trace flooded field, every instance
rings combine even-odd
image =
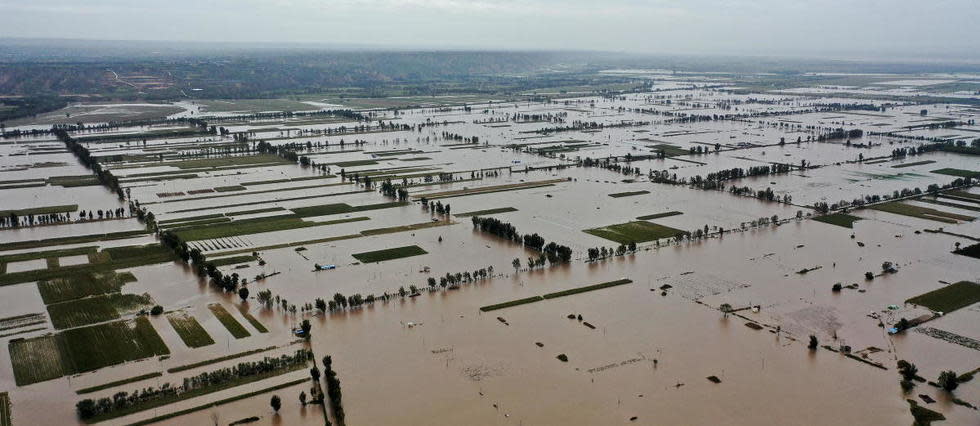
[[[861,84],[761,91],[739,87],[722,74],[671,74],[662,70],[608,70],[651,80],[645,90],[599,95],[587,89],[540,90],[520,101],[463,96],[422,98],[373,98],[306,97],[301,100],[198,100],[164,104],[83,104],[6,126],[0,144],[0,363],[0,412],[18,424],[687,424],[910,424],[918,406],[943,415],[947,424],[978,424],[980,353],[980,160],[980,110],[974,105],[903,101],[898,96],[928,95],[972,76],[852,77]]]

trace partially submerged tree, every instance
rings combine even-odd
[[[278,412],[281,407],[281,400],[279,396],[274,394],[271,398],[270,403],[271,407],[273,408],[275,412]]]
[[[958,376],[954,371],[948,370],[940,373],[937,382],[943,389],[950,392],[954,390],[958,387]]]

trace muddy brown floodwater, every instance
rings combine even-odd
[[[910,424],[909,398],[946,416],[945,424],[978,425],[978,381],[963,381],[953,394],[923,382],[906,394],[899,385],[898,360],[909,360],[927,382],[949,369],[961,374],[980,369],[980,305],[973,303],[894,335],[887,332],[900,321],[933,313],[906,300],[960,281],[980,282],[978,259],[951,251],[980,242],[980,191],[970,185],[951,188],[954,178],[980,172],[976,155],[938,151],[892,159],[895,148],[914,148],[938,139],[970,144],[979,133],[976,109],[962,105],[918,105],[814,91],[746,94],[701,88],[703,82],[668,79],[650,92],[611,96],[376,112],[367,123],[328,115],[271,120],[224,111],[202,118],[250,138],[246,143],[173,125],[76,132],[71,135],[120,180],[125,200],[95,182],[82,179],[92,173],[74,157],[53,134],[7,139],[0,147],[0,212],[68,205],[70,223],[0,229],[0,336],[0,390],[9,393],[14,424],[86,424],[76,413],[75,402],[169,384],[178,386],[196,375],[306,349],[313,353],[308,365],[119,415],[95,424],[228,424],[246,419],[260,425],[337,424],[333,407],[299,403],[300,392],[311,395],[310,367],[331,355],[348,425],[409,424]],[[145,317],[169,353],[80,372],[82,362],[122,350],[120,341],[64,343],[78,329],[55,329],[48,285],[114,270],[136,278],[104,292],[144,295],[166,312],[155,316],[121,307],[82,326],[99,327]],[[152,213],[161,232],[171,232],[212,261],[224,275],[238,274],[249,294],[244,298],[198,276],[193,265],[170,259],[130,263],[125,254],[161,242],[144,221],[128,212],[131,201]],[[528,268],[537,251],[476,229],[469,214],[475,211],[572,249],[571,262]],[[947,186],[939,196],[918,194],[894,207],[849,209],[851,227],[819,221],[815,203],[849,203],[930,185]],[[590,262],[589,248],[616,249],[619,243],[583,230],[620,230],[643,217],[658,235],[633,234],[639,250]],[[702,189],[690,183],[713,173],[778,164],[793,165],[789,172],[727,180],[725,190]],[[486,311],[480,307],[623,279],[630,283]],[[319,310],[314,300],[333,301],[336,294],[376,299],[357,307]],[[256,151],[259,140],[308,158],[315,168]],[[18,385],[14,369],[51,368],[64,374]],[[408,256],[364,264],[351,255],[406,247]],[[56,352],[18,352],[24,340],[54,335]],[[490,268],[491,276],[444,287],[441,277]],[[731,194],[729,187],[770,188],[779,202]],[[919,128],[923,107],[939,119],[963,121],[952,128]],[[110,220],[80,220],[79,212],[122,208],[128,213]],[[387,178],[409,192],[403,204],[377,191]],[[422,207],[421,197],[452,206],[449,216]],[[174,117],[205,114],[195,104],[177,103]],[[862,137],[823,139],[836,128],[863,130]],[[71,280],[81,298],[101,298],[100,291]],[[295,335],[305,319],[313,325],[309,341]],[[706,231],[708,237],[676,240],[673,233]],[[93,115],[137,106],[92,107]],[[274,394],[283,400],[278,413],[269,404]],[[814,351],[807,347],[811,334],[820,342]],[[47,128],[38,122],[10,129]],[[888,261],[898,272],[881,273]],[[420,292],[399,296],[414,285]]]

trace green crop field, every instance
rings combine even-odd
[[[534,296],[515,300],[481,307],[480,310],[486,312],[547,300],[601,289],[611,287],[632,283],[634,281],[624,278],[623,279],[580,287],[546,294],[539,296]]]
[[[309,217],[336,214],[366,211],[404,206],[410,204],[406,202],[389,202],[387,203],[382,203],[358,206],[351,206],[345,203],[340,203],[303,207],[291,209],[298,217]]]
[[[542,296],[545,299],[551,299],[597,290],[610,287],[632,283],[632,280],[624,278],[623,279],[607,282],[586,286],[546,294]]]
[[[457,214],[453,215],[457,217],[462,217],[483,216],[511,212],[518,211],[518,209],[511,207],[503,207],[501,208],[497,208],[481,210],[462,213]]]
[[[0,286],[33,281],[40,281],[66,277],[89,272],[102,272],[145,265],[168,262],[175,259],[174,253],[158,244],[153,244],[144,246],[132,246],[108,248],[100,252],[88,252],[89,264],[62,266],[49,263],[49,268],[28,271],[0,274]],[[51,256],[51,253],[62,254],[66,252],[56,250],[31,255],[31,256],[58,257],[57,255]]]
[[[256,260],[256,257],[251,255],[238,255],[240,256],[226,257],[227,258],[209,259],[208,261],[217,267],[231,265],[236,265],[251,262]]]
[[[934,163],[936,162],[933,160],[922,160],[924,161],[919,161],[899,164],[891,166],[891,168],[903,168],[916,166]]]
[[[48,335],[29,339],[13,340],[8,344],[16,383],[20,386],[61,377],[66,374],[80,373],[94,370],[108,366],[158,355],[169,355],[169,350],[146,317],[140,317],[133,321],[118,321],[67,330],[54,335]]]
[[[863,219],[859,217],[842,213],[834,213],[836,214],[831,214],[813,217],[813,219],[817,221],[835,225],[847,228],[852,228],[854,222]]]
[[[220,304],[212,304],[207,306],[219,321],[225,326],[235,339],[239,339],[251,336],[247,329],[239,322]]]
[[[183,341],[188,347],[195,348],[211,345],[215,342],[207,332],[194,317],[182,312],[174,312],[167,315],[168,321]]]
[[[38,282],[38,289],[45,304],[53,304],[90,296],[119,292],[122,286],[127,283],[136,281],[135,276],[130,272],[118,273],[111,271],[105,272],[84,272],[54,279]]]
[[[370,263],[396,259],[427,254],[427,252],[421,248],[415,245],[407,246],[382,250],[353,254],[352,256],[363,263]]]
[[[24,241],[0,244],[0,251],[38,248],[61,245],[72,244],[79,244],[100,241],[106,241],[120,239],[131,238],[149,234],[149,232],[144,230],[137,230],[133,231],[126,231],[113,233],[99,234],[54,238],[49,239]]]
[[[0,392],[0,426],[12,426],[11,411],[11,405],[8,394],[7,392]]]
[[[260,333],[267,333],[268,329],[250,313],[248,311],[244,306],[240,306],[239,309],[241,315]]]
[[[932,310],[947,313],[969,306],[980,301],[980,284],[967,281],[961,281],[941,288],[906,300],[906,302],[926,307]]]
[[[173,232],[184,241],[193,241],[227,237],[286,230],[329,225],[359,221],[370,220],[366,217],[357,217],[321,222],[315,222],[305,221],[294,215],[290,215],[282,217],[259,218],[184,228],[179,228]]]
[[[974,217],[947,212],[900,202],[892,202],[888,203],[880,204],[870,207],[873,209],[890,213],[953,224],[958,223],[958,221],[972,221]]]
[[[64,363],[58,339],[53,335],[48,335],[27,339],[16,339],[11,341],[8,346],[10,356],[16,384],[20,386],[41,382],[61,377],[66,373],[63,367]]]
[[[162,376],[162,373],[158,372],[154,372],[111,382],[100,385],[84,388],[76,390],[76,394],[85,394],[120,386]]]
[[[153,300],[147,295],[121,294],[112,294],[90,297],[53,304],[47,306],[48,314],[55,329],[62,329],[76,327],[118,319],[124,314],[153,306]]]
[[[592,235],[619,243],[623,244],[627,244],[631,242],[639,243],[674,237],[674,236],[686,234],[687,232],[673,228],[644,221],[634,221],[621,224],[610,225],[605,227],[589,229],[582,231]]]
[[[954,176],[961,177],[977,178],[980,177],[980,171],[974,171],[961,169],[951,168],[941,168],[943,169],[933,170],[932,173]]]
[[[638,191],[634,191],[615,193],[608,194],[609,197],[618,198],[640,195],[643,195],[651,193],[649,192],[651,191],[642,190]]]
[[[668,212],[660,213],[648,215],[640,216],[635,219],[639,220],[650,220],[667,217],[684,214],[679,211],[670,211]]]

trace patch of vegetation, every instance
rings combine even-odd
[[[113,271],[105,272],[84,272],[54,279],[37,282],[38,289],[44,303],[48,305],[64,302],[85,297],[119,292],[122,286],[127,283],[136,281],[136,277],[131,272],[118,273]]]
[[[391,227],[367,229],[368,230],[361,231],[361,235],[366,236],[371,236],[378,235],[401,232],[412,231],[429,228],[455,224],[457,222],[443,221],[438,221],[434,222],[430,221],[431,222],[425,222],[414,224]]]
[[[168,355],[169,351],[146,317],[140,317],[133,321],[119,321],[92,326],[70,329],[55,335],[48,335],[31,339],[11,341],[9,347],[17,385],[22,386],[56,378],[66,374],[72,374],[90,371],[112,365],[158,355]]]
[[[843,213],[835,213],[833,214],[823,215],[814,217],[813,219],[820,222],[831,224],[847,228],[853,228],[853,223],[863,218]]]
[[[532,303],[544,300],[543,296],[534,296],[532,297],[524,298],[492,305],[484,306],[480,308],[481,311],[486,312],[520,305]]]
[[[961,190],[946,191],[943,195],[957,197],[971,200],[980,201],[980,194],[975,194],[971,193]]]
[[[973,221],[974,217],[947,212],[900,202],[890,202],[872,206],[871,208],[877,210],[907,216],[953,224],[958,223],[958,221]]]
[[[936,162],[933,160],[922,160],[924,161],[920,161],[904,163],[891,166],[891,168],[903,168],[916,166],[934,163]]]
[[[453,215],[457,217],[462,217],[483,216],[502,213],[518,211],[518,209],[511,207],[503,207],[501,208],[497,208],[481,210],[462,213],[457,214]]]
[[[640,220],[651,220],[666,217],[684,214],[679,211],[669,211],[669,212],[640,216],[635,219]]]
[[[232,222],[232,219],[227,217],[215,217],[217,218],[212,218],[190,221],[179,222],[170,224],[158,224],[161,229],[168,230],[175,230],[198,226],[220,223]]]
[[[235,339],[239,339],[249,337],[250,333],[220,304],[212,304],[207,306],[219,321],[225,326]]]
[[[906,300],[907,303],[911,303],[929,308],[930,310],[947,313],[980,302],[980,284],[968,281],[961,281],[941,288]]]
[[[511,184],[497,185],[463,189],[421,194],[412,197],[416,199],[423,197],[429,200],[433,200],[441,198],[448,198],[462,196],[475,195],[499,192],[519,190],[552,186],[556,183],[563,182],[567,182],[567,179],[552,179],[554,180],[534,181]]]
[[[586,286],[546,294],[542,296],[545,299],[550,299],[572,295],[595,290],[616,286],[632,283],[631,279],[623,279],[607,282]]]
[[[259,321],[254,316],[249,313],[247,309],[243,305],[239,309],[241,314],[258,332],[263,333],[267,333],[268,329]]]
[[[0,392],[0,426],[12,426],[11,413],[11,405],[8,394],[7,392]]]
[[[230,186],[224,186],[212,188],[217,192],[227,192],[242,191],[247,189],[243,186],[239,185],[234,185]]]
[[[47,309],[53,326],[57,329],[62,329],[76,327],[119,319],[123,313],[136,311],[153,305],[152,299],[147,295],[121,294],[116,293],[85,298],[48,305]]]
[[[980,172],[962,169],[950,168],[943,168],[941,169],[933,170],[932,173],[954,176],[967,178],[976,178],[980,177]]]
[[[657,151],[664,151],[664,156],[669,157],[679,156],[691,154],[689,151],[674,145],[663,143],[647,146],[651,149]]]
[[[914,400],[908,399],[907,401],[910,406],[910,410],[914,420],[913,426],[929,426],[934,421],[941,421],[946,419],[943,414],[921,406]]]
[[[62,350],[59,346],[58,338],[53,335],[47,335],[28,339],[13,339],[8,344],[8,348],[15,380],[17,386],[23,386],[62,377],[65,373]]]
[[[958,249],[953,251],[953,253],[967,256],[980,259],[980,243],[978,243]]]
[[[605,227],[583,230],[583,232],[622,244],[637,243],[646,242],[688,234],[688,232],[665,226],[644,221],[634,221],[626,223],[611,225]]]
[[[135,231],[112,232],[105,234],[99,234],[81,235],[72,237],[50,238],[42,240],[22,241],[0,244],[0,251],[15,250],[21,250],[71,244],[81,244],[99,241],[108,241],[136,237],[149,234],[149,231],[141,230]]]
[[[217,157],[167,162],[161,164],[182,169],[207,168],[264,165],[274,165],[291,164],[293,163],[276,155],[268,154],[260,154],[256,155],[252,155],[221,157]]]
[[[76,390],[76,394],[85,394],[99,391],[112,388],[123,385],[162,376],[162,373],[158,372],[154,372],[125,379],[111,382],[100,385],[80,389]]]
[[[200,226],[181,228],[173,232],[184,241],[193,241],[227,237],[311,227],[322,226],[366,220],[371,220],[367,217],[354,217],[322,222],[308,222],[294,215],[267,217],[250,219]]]
[[[239,185],[246,186],[254,186],[272,184],[282,183],[303,181],[324,179],[333,178],[337,175],[318,175],[316,176],[309,176],[293,178],[278,179],[274,179],[261,181],[255,181],[243,182]]]
[[[215,342],[207,332],[194,317],[182,312],[174,312],[167,315],[168,320],[187,347],[196,348],[210,345]]]
[[[608,194],[609,197],[617,198],[633,196],[640,195],[648,194],[651,192],[646,190],[645,190],[642,190],[638,191],[634,191],[615,193]]]
[[[397,259],[414,256],[427,254],[427,252],[416,245],[410,245],[412,246],[407,246],[381,250],[375,251],[352,254],[353,257],[363,263],[371,263]]]
[[[525,304],[577,294],[600,289],[627,284],[632,283],[631,279],[623,279],[586,286],[550,293],[540,296],[534,296],[482,307],[479,309],[484,312],[492,311]]]
[[[88,255],[96,252],[97,248],[96,246],[86,246],[88,247],[83,247],[35,252],[27,252],[9,255],[0,256],[0,263],[6,263],[40,259],[58,258],[60,257],[80,255]]]
[[[220,218],[225,215],[221,213],[214,213],[216,214],[211,214],[188,217],[181,218],[177,218],[157,221],[157,225],[165,225],[177,223],[188,222],[195,222],[209,219]]]
[[[234,216],[246,215],[253,214],[266,213],[278,211],[284,211],[285,209],[281,207],[272,207],[270,208],[264,208],[248,210],[236,212],[225,213],[225,216],[233,217]]]
[[[251,262],[256,260],[256,257],[251,255],[242,255],[238,256],[214,259],[208,259],[208,261],[216,267],[239,264]]]
[[[387,203],[382,203],[358,206],[351,206],[345,203],[339,203],[305,207],[296,208],[290,210],[299,217],[310,217],[346,213],[366,211],[404,206],[410,204],[406,202],[389,202]]]
[[[378,164],[377,161],[371,160],[355,160],[351,161],[344,161],[332,163],[329,163],[330,165],[338,167],[350,167],[370,165],[374,165]]]
[[[208,360],[171,368],[166,371],[169,373],[176,373],[204,366],[222,362],[238,358],[256,354],[269,351],[278,348],[275,346],[269,346],[271,347],[262,348],[225,356]]]

